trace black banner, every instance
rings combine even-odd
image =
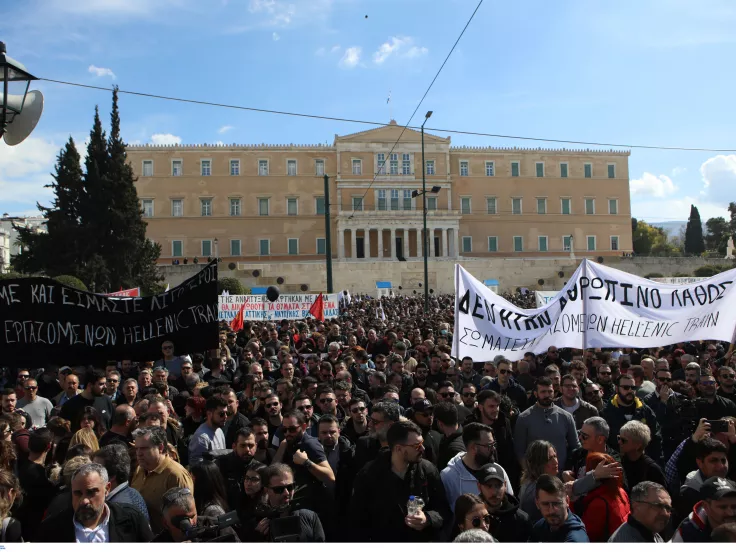
[[[38,368],[51,364],[63,365],[98,364],[110,360],[156,360],[162,357],[161,344],[168,339],[174,343],[176,355],[218,348],[218,317],[217,264],[214,260],[192,278],[160,295],[134,298],[113,297],[80,291],[46,278],[0,279],[0,366]]]

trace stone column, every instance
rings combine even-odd
[[[448,246],[448,229],[442,228],[444,229],[440,229],[441,235],[441,242],[442,240],[441,249],[441,257],[449,257]]]
[[[390,239],[391,241],[390,246],[391,256],[391,260],[395,260],[396,258],[396,229],[391,227],[390,232]]]
[[[356,228],[352,228],[351,231],[351,255],[352,259],[357,259],[357,235]]]
[[[384,229],[380,228],[377,231],[378,237],[377,235],[378,239],[377,255],[378,259],[382,259],[384,258],[383,249],[383,230]]]
[[[343,260],[345,257],[345,252],[344,233],[344,229],[340,227],[337,233],[338,241],[338,259]]]
[[[454,256],[455,258],[459,258],[460,254],[459,241],[459,229],[458,228],[454,229],[453,228],[454,240]]]
[[[417,228],[416,232],[417,258],[421,259],[423,256],[422,241],[422,228]]]
[[[370,247],[370,233],[371,229],[367,227],[364,231],[364,255],[365,259],[369,259],[371,258]]]

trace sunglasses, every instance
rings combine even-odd
[[[480,517],[481,516],[474,517],[472,518],[471,523],[474,528],[480,528],[482,524],[484,524],[490,526],[491,522],[491,516],[487,514],[487,515]]]
[[[162,350],[169,350],[173,349],[173,346],[166,346],[162,347]]]
[[[274,486],[268,487],[276,494],[283,494],[285,490],[286,491],[291,492],[293,491],[295,487],[294,483],[286,485]]]
[[[632,385],[619,385],[619,388],[625,391],[628,391],[636,388]]]
[[[499,372],[497,373],[502,374],[507,374],[511,373],[511,371],[506,369],[501,369],[497,371]]]
[[[300,427],[301,426],[292,426],[288,427],[284,426],[283,429],[285,433],[296,433],[299,431]]]
[[[585,441],[589,439],[590,437],[591,436],[581,431],[579,431],[578,434],[581,441]]]
[[[725,374],[720,377],[723,379],[735,379],[736,377],[736,375],[729,373],[730,374]]]
[[[18,374],[18,379],[29,379],[30,377],[30,375],[24,374],[20,374],[19,376]]]
[[[328,404],[334,402],[334,399],[332,398],[323,398],[318,401],[322,404]]]
[[[454,393],[444,392],[445,393],[440,393],[440,396],[444,398],[447,398],[454,397]]]
[[[297,406],[297,410],[304,411],[313,409],[313,406],[311,405],[302,405],[298,407]]]
[[[462,394],[462,396],[468,398],[477,396],[476,395],[476,393],[472,392],[466,392]]]
[[[620,436],[616,437],[621,444],[626,444],[628,441],[629,440]]]
[[[247,476],[245,478],[246,483],[247,482],[253,483],[257,483],[261,482],[261,478],[256,476],[251,477]]]
[[[351,413],[353,413],[355,414],[364,412],[368,409],[365,407],[357,407],[351,409]]]
[[[711,380],[705,380],[707,381],[702,381],[701,380],[700,385],[711,386],[715,386],[716,384],[716,382]]]
[[[599,376],[610,376],[611,374],[611,372],[599,372]]]
[[[39,388],[36,386],[25,386],[24,389],[27,390],[36,390]]]
[[[270,409],[270,408],[274,408],[278,407],[280,403],[278,402],[271,402],[273,403],[266,404],[266,407]]]
[[[664,383],[673,381],[672,380],[672,378],[668,378],[664,377],[666,378],[657,378],[660,382],[664,382]]]
[[[411,447],[415,449],[417,451],[422,451],[424,447],[423,442],[419,442],[421,443],[411,444],[406,444],[401,446]]]
[[[107,381],[108,383],[112,383],[114,384],[119,383],[119,380],[115,379],[108,379]]]

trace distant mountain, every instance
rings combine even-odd
[[[657,227],[663,228],[670,237],[674,237],[678,236],[680,232],[684,230],[687,225],[687,221],[669,221],[665,222],[652,222],[648,224]]]

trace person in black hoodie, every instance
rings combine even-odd
[[[232,445],[232,450],[229,454],[218,456],[215,460],[219,468],[226,483],[228,503],[233,506],[239,504],[242,499],[244,491],[244,480],[246,471],[253,460],[257,449],[256,436],[250,428],[242,428],[237,431],[234,442]]]
[[[458,408],[453,404],[445,402],[441,402],[436,405],[434,409],[434,415],[439,431],[442,435],[439,445],[436,465],[439,471],[442,471],[447,465],[451,459],[461,452],[466,452],[466,448],[462,439],[462,428],[458,422]]]
[[[393,424],[387,433],[388,451],[380,453],[377,459],[366,466],[356,477],[349,515],[352,535],[357,542],[431,542],[441,538],[443,528],[452,517],[438,469],[422,457],[423,447],[421,431],[413,422],[401,420]],[[425,504],[421,512],[408,516],[407,503],[411,496],[421,498]]]
[[[519,500],[515,497],[508,494],[502,468],[498,464],[490,463],[482,467],[478,474],[478,489],[481,497],[485,503],[491,518],[491,522],[489,530],[492,536],[500,542],[525,542],[532,529],[532,524],[529,517],[520,507]]]

